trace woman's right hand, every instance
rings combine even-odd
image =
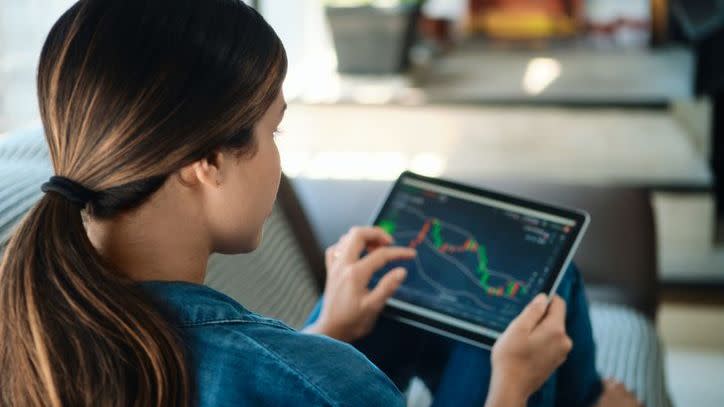
[[[498,339],[492,350],[492,376],[486,406],[490,407],[507,406],[524,406],[529,396],[541,387],[545,381],[565,360],[573,345],[565,330],[565,322],[566,306],[564,301],[557,295],[552,298],[548,306],[546,294],[539,294],[509,326]]]
[[[416,254],[416,250],[406,247],[392,246],[393,240],[391,236],[379,227],[353,227],[337,243],[327,249],[326,254],[327,273],[322,310],[317,321],[304,330],[309,333],[320,333],[345,342],[352,342],[368,334],[372,329],[386,303],[406,277],[406,270],[401,267],[394,268],[383,275],[371,291],[368,286],[373,274],[391,261],[412,259]],[[367,253],[364,257],[359,258],[366,249]]]

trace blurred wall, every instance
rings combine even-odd
[[[38,60],[43,41],[53,23],[74,2],[70,0],[0,0],[0,133],[15,127],[27,125],[38,119],[35,80]]]

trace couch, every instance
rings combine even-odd
[[[605,188],[558,186],[509,181],[476,179],[465,181],[492,188],[587,209],[592,215],[592,224],[576,258],[587,284],[594,334],[597,344],[597,366],[602,375],[614,377],[626,383],[647,406],[671,406],[665,384],[661,345],[654,327],[657,302],[654,226],[647,190],[632,188]],[[322,248],[332,243],[351,225],[367,223],[376,205],[383,197],[390,182],[293,179],[283,177],[277,201],[271,216],[265,225],[263,242],[260,248],[252,253],[240,255],[212,255],[209,261],[206,284],[232,296],[251,310],[280,319],[295,327],[301,326],[323,289],[324,275]],[[41,196],[40,186],[52,173],[41,128],[31,128],[0,136],[0,252],[1,254],[14,226]],[[418,389],[408,393],[413,405],[425,405],[424,389]]]

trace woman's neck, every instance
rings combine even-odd
[[[133,280],[140,281],[154,280],[179,281],[202,283],[211,249],[207,233],[198,220],[202,218],[193,208],[193,204],[185,205],[182,199],[167,190],[168,183],[140,207],[108,220],[87,219],[86,229],[93,245],[106,260],[110,262],[118,272]]]

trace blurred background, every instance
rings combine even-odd
[[[278,139],[284,172],[292,179],[391,180],[406,169],[433,176],[461,179],[498,177],[584,186],[630,186],[649,190],[656,231],[657,290],[661,299],[656,325],[666,350],[666,374],[672,399],[678,406],[723,406],[724,392],[720,386],[724,368],[724,108],[724,0],[259,0],[247,1],[265,16],[285,42],[290,64],[284,91],[290,105]],[[53,21],[74,2],[67,0],[0,0],[0,134],[39,125],[34,78],[41,45]],[[621,225],[624,240],[627,225]]]

